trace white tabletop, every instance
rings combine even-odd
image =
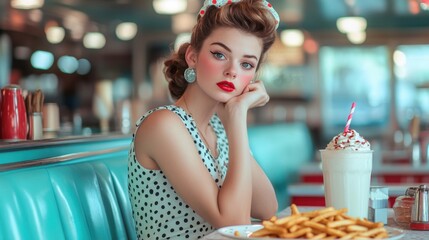
[[[429,231],[418,231],[406,229],[396,224],[393,218],[393,209],[389,209],[388,221],[387,226],[400,229],[404,232],[404,236],[401,238],[404,240],[428,240],[429,238]],[[216,231],[214,231],[214,232],[210,234],[203,238],[201,239],[210,240],[231,239],[222,235]],[[278,213],[278,218],[290,215],[290,209],[289,207],[285,209]],[[319,208],[321,207],[299,207],[300,211],[305,212],[314,210]]]

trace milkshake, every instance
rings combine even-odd
[[[359,133],[352,129],[347,129],[347,131],[340,133],[332,139],[324,150],[320,150],[321,154],[326,206],[331,206],[337,209],[344,208],[348,208],[348,215],[361,218],[368,218],[368,204],[372,166],[372,159],[373,153],[370,147],[370,143],[362,137]]]

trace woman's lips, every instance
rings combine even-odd
[[[217,83],[217,86],[221,89],[227,92],[231,92],[235,90],[235,87],[233,83],[227,81],[224,81]]]

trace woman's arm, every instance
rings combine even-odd
[[[148,162],[161,169],[179,196],[196,212],[213,226],[217,228],[230,225],[249,224],[252,209],[254,177],[256,182],[263,183],[260,173],[253,171],[254,160],[250,156],[250,152],[247,133],[247,112],[249,108],[263,105],[269,100],[262,83],[250,84],[247,92],[220,106],[218,113],[225,128],[229,144],[229,161],[228,170],[221,189],[218,187],[204,165],[192,139],[183,123],[176,114],[166,110],[160,110],[153,113],[142,123],[137,132],[135,146],[137,160],[143,164]],[[260,189],[256,189],[256,202],[263,203]],[[264,209],[257,208],[258,215]]]
[[[254,158],[250,156],[252,160],[252,184],[253,188],[252,193],[252,207],[251,216],[254,218],[263,220],[264,219],[268,219],[275,215],[278,208],[278,204],[273,186],[264,172]]]
[[[276,197],[275,192],[271,183],[263,171],[258,164],[249,151],[248,157],[251,162],[252,166],[252,197],[251,216],[255,218],[262,219],[267,219],[273,216],[277,212],[278,205]],[[269,101],[269,97],[265,89],[264,85],[262,81],[256,81],[255,83],[249,84],[243,93],[242,97],[253,99],[249,102],[251,103],[248,107],[248,109],[263,106]]]
[[[221,189],[218,188],[215,182],[201,160],[192,138],[183,123],[176,114],[166,110],[160,110],[151,114],[142,124],[136,133],[135,148],[137,160],[142,163],[152,163],[161,169],[178,194],[188,205],[213,226],[217,228],[229,225],[250,224],[250,215],[252,196],[252,188],[251,163],[247,156],[249,152],[247,141],[247,129],[245,129],[245,117],[229,115],[235,119],[228,122],[228,126],[232,128],[228,135],[231,145],[229,169]]]
[[[262,170],[251,155],[249,145],[247,131],[247,113],[250,108],[258,107],[264,105],[269,101],[269,97],[262,82],[257,80],[255,83],[248,85],[241,95],[234,98],[219,107],[217,112],[223,123],[227,134],[230,147],[230,160],[228,174],[233,173],[239,170],[247,169],[248,164],[250,164],[251,181],[247,182],[247,187],[252,186],[249,190],[251,193],[251,202],[249,207],[248,201],[241,202],[241,208],[250,207],[251,216],[262,219],[271,217],[277,212],[277,200],[272,185]],[[235,156],[234,153],[239,148],[241,156]],[[230,123],[237,123],[237,119],[240,119],[237,126],[230,126]],[[242,114],[234,115],[235,111]],[[235,129],[240,128],[238,132]],[[240,137],[236,136],[241,133]],[[238,165],[234,164],[238,161]]]

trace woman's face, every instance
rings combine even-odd
[[[222,102],[226,102],[231,98],[240,95],[255,76],[257,67],[260,60],[262,49],[262,40],[253,35],[233,28],[222,27],[215,29],[212,33],[204,42],[198,55],[195,67],[197,74],[197,83],[203,91],[217,101]]]

